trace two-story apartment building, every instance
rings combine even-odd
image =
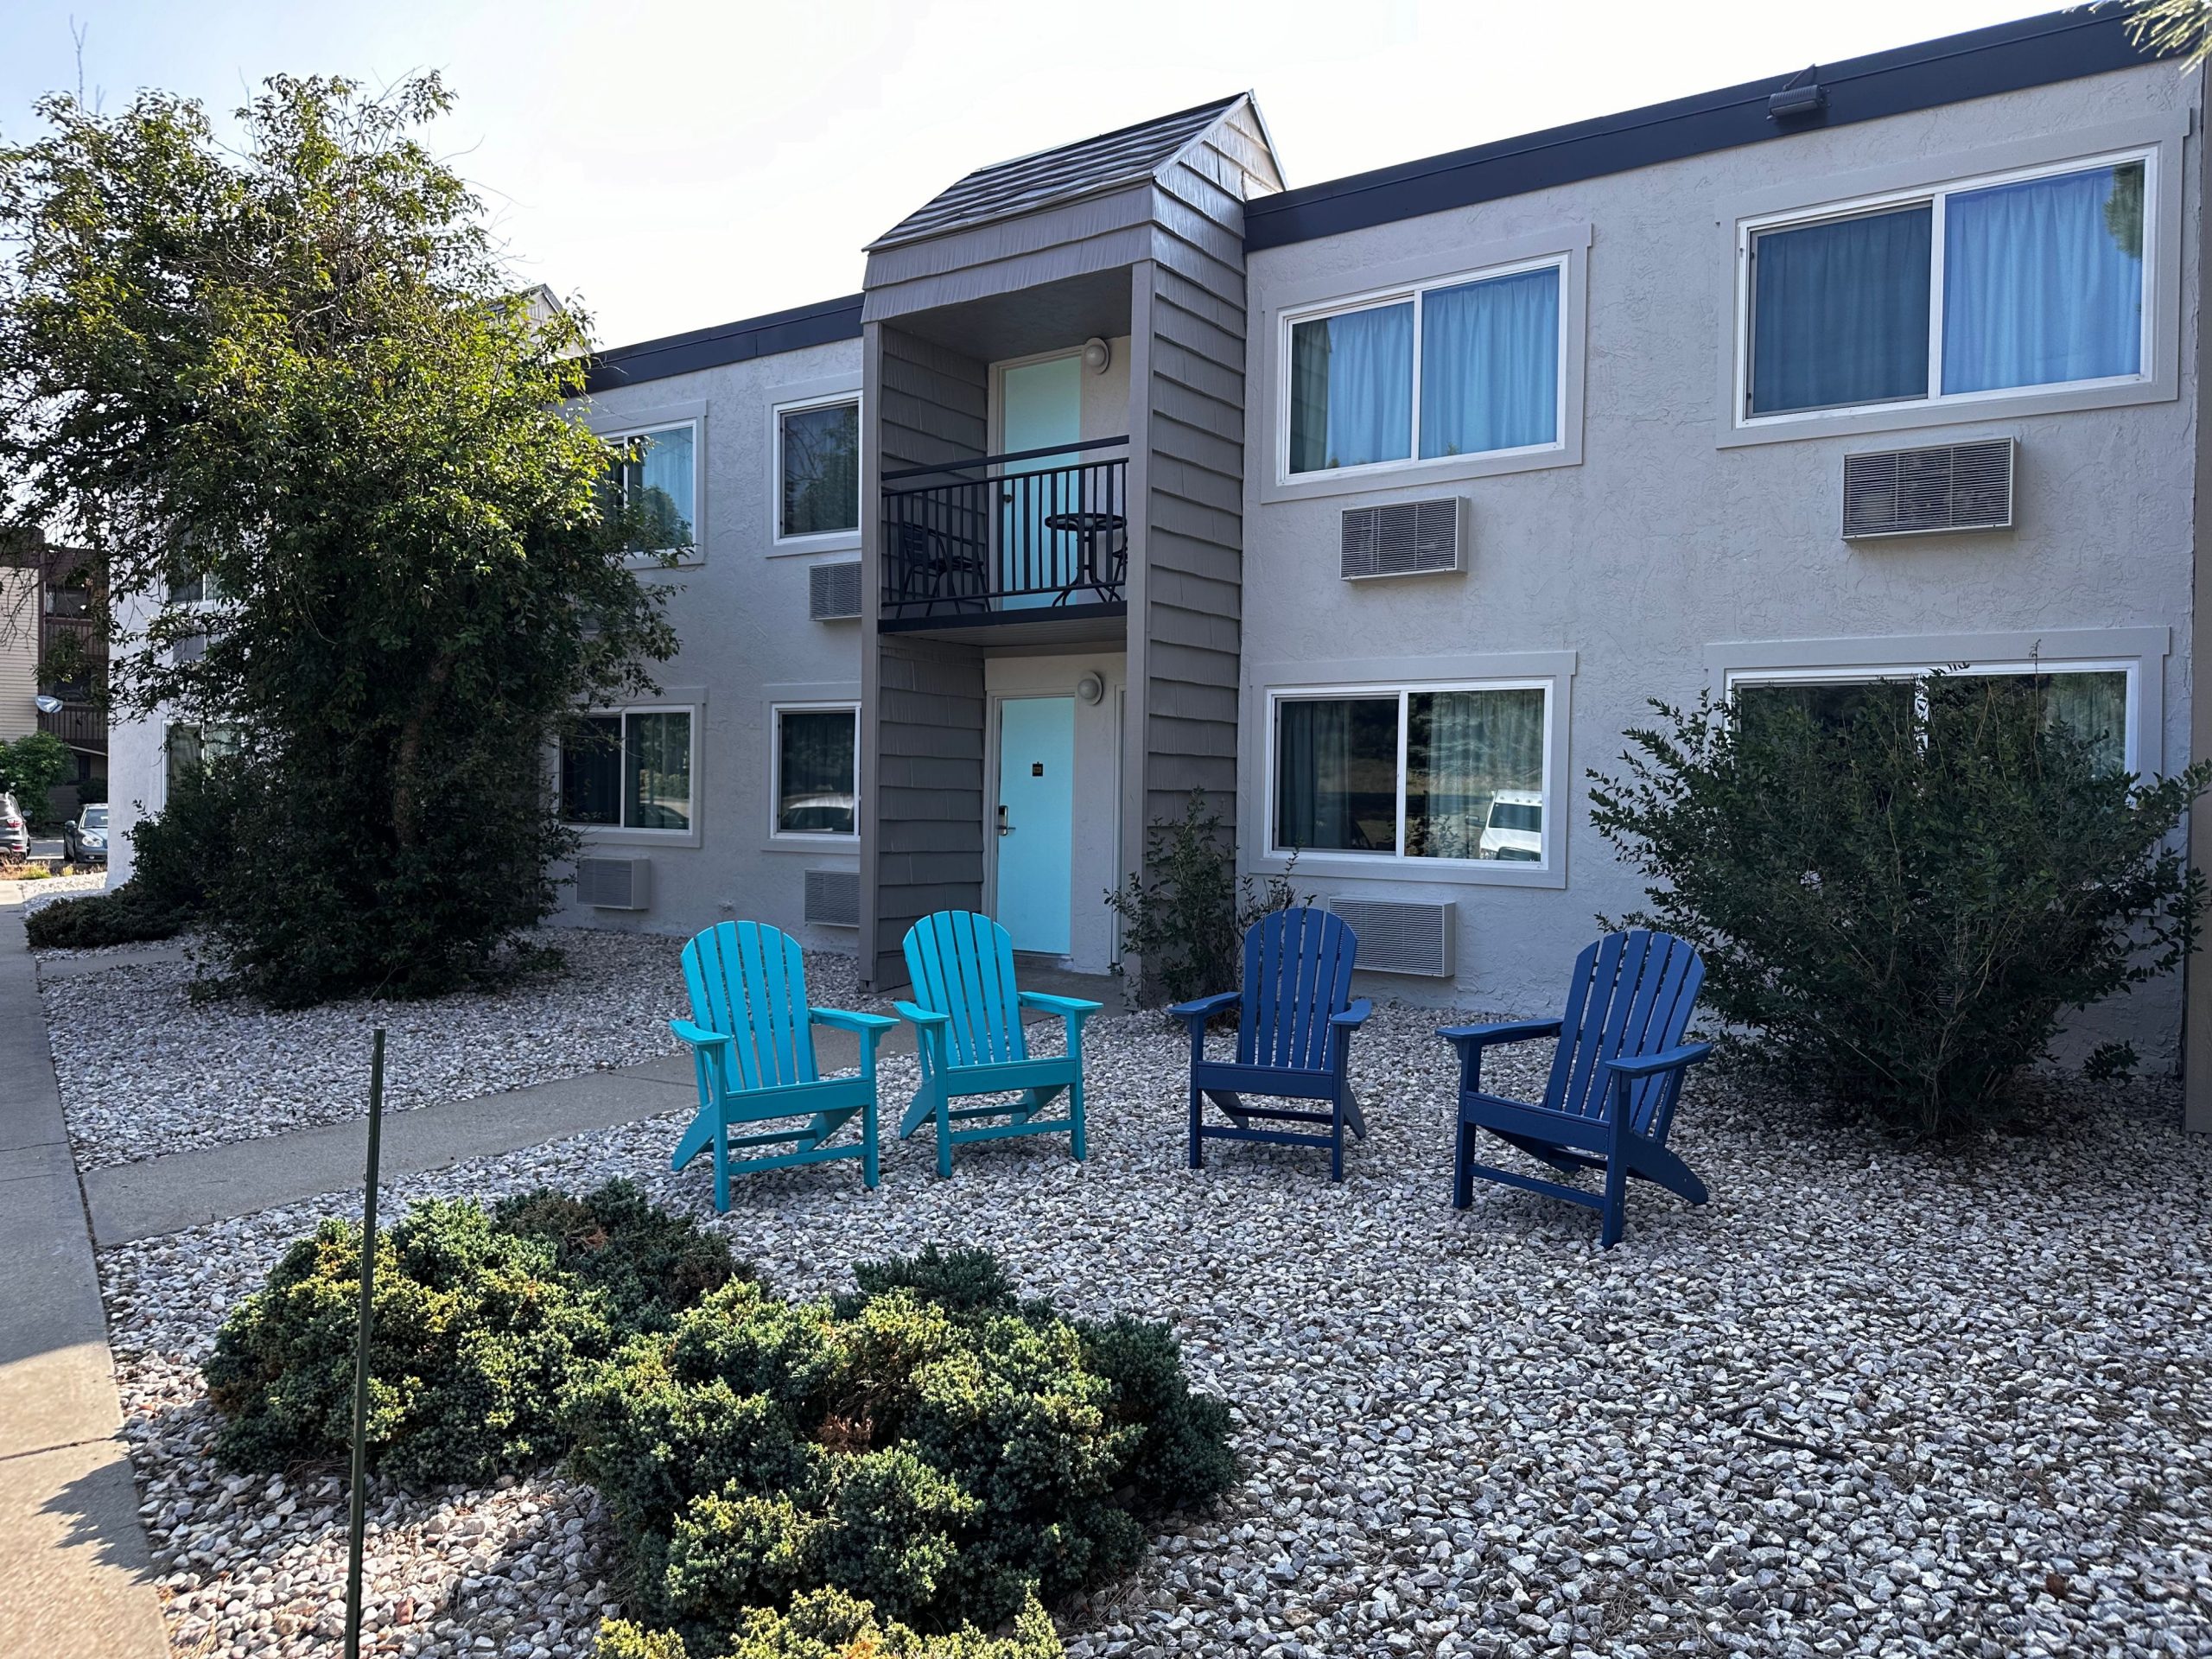
[[[1249,94],[981,169],[871,242],[861,296],[604,353],[585,417],[648,442],[625,486],[661,492],[688,548],[674,610],[683,645],[652,704],[599,712],[595,738],[553,763],[591,846],[569,918],[679,931],[741,913],[859,953],[864,978],[895,984],[905,927],[948,905],[999,915],[1023,950],[1096,972],[1117,950],[1103,893],[1141,860],[1146,830],[1205,788],[1252,871],[1281,870],[1354,920],[1376,992],[1503,1010],[1548,1006],[1571,950],[1641,895],[1589,823],[1587,771],[1611,766],[1649,703],[1723,691],[1837,707],[1936,667],[2055,677],[2069,717],[2139,772],[2180,766],[2212,709],[2192,709],[2200,467],[2201,77],[2140,56],[2116,14],[2072,11],[2005,25],[1319,184],[1289,189]],[[2182,1039],[2183,990],[2168,981],[2096,1020],[2169,1060]],[[2190,1001],[2197,1052],[2212,1052],[2212,999],[2199,972]]]

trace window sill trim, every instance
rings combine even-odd
[[[1539,448],[1382,465],[1370,468],[1282,477],[1262,475],[1258,499],[1267,505],[1322,499],[1434,488],[1476,479],[1581,465],[1582,456],[1579,441]]]
[[[1402,887],[1431,885],[1560,889],[1567,887],[1566,872],[1555,863],[1529,865],[1505,861],[1451,861],[1354,855],[1299,854],[1294,868],[1289,855],[1270,852],[1254,858],[1250,871],[1258,875],[1287,874],[1295,887],[1308,876],[1333,884],[1347,880],[1367,880]]]
[[[2179,395],[2169,377],[2158,376],[2116,383],[2086,384],[1894,404],[1725,420],[1715,447],[1725,449],[1832,437],[1864,436],[2171,402]]]
[[[577,855],[590,856],[601,846],[639,848],[656,847],[696,849],[703,844],[701,832],[697,828],[685,831],[634,829],[601,825],[565,824],[583,838]]]
[[[772,540],[764,551],[768,557],[788,557],[860,550],[861,544],[861,532],[856,528],[849,531],[842,531],[806,537],[779,537]]]

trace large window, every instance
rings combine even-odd
[[[1968,665],[1946,668],[1948,675],[1993,677],[2041,687],[2047,721],[2063,726],[2092,747],[2100,761],[2113,771],[2132,769],[2130,670],[2121,664]],[[1901,668],[1853,673],[1847,671],[1803,671],[1774,675],[1738,674],[1731,683],[1736,718],[1748,724],[1777,709],[1791,709],[1808,715],[1818,728],[1840,730],[1856,720],[1870,703],[1910,702],[1925,670]]]
[[[563,819],[573,824],[652,830],[689,831],[693,826],[693,716],[690,710],[640,709],[592,714],[580,717],[562,741],[559,786]]]
[[[1286,691],[1276,695],[1273,706],[1272,849],[1344,853],[1407,859],[1544,864],[1547,861],[1548,690],[1541,684],[1492,684],[1334,692]]]
[[[775,711],[774,831],[777,835],[851,836],[857,835],[857,709],[846,705],[779,707]]]
[[[844,400],[781,409],[777,413],[778,497],[776,539],[784,540],[852,532],[859,526],[859,408],[856,401]]]
[[[242,747],[239,728],[232,723],[211,722],[170,722],[164,729],[164,782],[173,791],[182,780],[211,761],[237,754]]]
[[[1978,181],[1859,205],[1813,220],[1754,222],[1745,228],[1747,371],[1743,408],[1751,417],[1962,397],[2027,388],[2139,379],[2145,369],[2146,156],[2138,155],[2091,166]]]
[[[610,480],[616,500],[622,506],[642,509],[647,522],[635,545],[640,552],[666,552],[688,549],[695,545],[696,428],[691,423],[604,435],[623,453]]]
[[[1291,476],[1554,446],[1560,442],[1562,262],[1550,262],[1446,282],[1287,321],[1285,471]]]

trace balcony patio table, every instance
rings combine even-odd
[[[1078,566],[1074,579],[1063,588],[1052,601],[1054,607],[1067,602],[1076,592],[1089,588],[1102,601],[1112,598],[1117,584],[1108,581],[1100,570],[1099,553],[1102,542],[1109,545],[1127,527],[1123,515],[1097,511],[1074,511],[1049,514],[1041,521],[1047,531],[1074,535],[1078,543]]]

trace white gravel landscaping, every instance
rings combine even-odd
[[[1087,1166],[1050,1142],[963,1149],[950,1182],[931,1178],[927,1132],[891,1152],[875,1194],[842,1165],[745,1179],[720,1228],[794,1293],[847,1286],[849,1262],[940,1240],[989,1245],[1027,1289],[1087,1315],[1123,1310],[1173,1321],[1198,1383],[1231,1400],[1249,1477],[1222,1510],[1166,1535],[1133,1580],[1063,1620],[1076,1655],[1511,1655],[1516,1659],[1707,1654],[2206,1655],[2212,1643],[2212,1146],[2181,1135],[2170,1085],[2057,1086],[2036,1133],[1923,1151],[1706,1075],[1692,1082],[1674,1141],[1714,1192],[1701,1211],[1639,1188],[1621,1248],[1598,1252],[1590,1214],[1491,1185],[1464,1215],[1448,1208],[1450,1059],[1431,1012],[1383,1007],[1354,1049],[1371,1133],[1332,1189],[1323,1154],[1218,1147],[1203,1173],[1183,1167],[1181,1039],[1148,1016],[1095,1020],[1088,1048],[1093,1119]],[[101,1260],[130,1435],[176,1651],[204,1656],[329,1652],[345,1548],[339,1485],[325,1474],[230,1481],[209,1465],[197,1365],[223,1313],[335,1199],[106,1251]],[[588,1653],[596,1615],[620,1595],[587,1491],[546,1474],[505,1491],[381,1495],[371,1551],[378,1651],[546,1658]],[[542,1180],[580,1188],[627,1173],[664,1201],[711,1216],[708,1173],[668,1173],[672,1116],[412,1179],[386,1199],[460,1192],[489,1198]],[[1499,1082],[1535,1088],[1542,1046],[1499,1065]],[[913,1086],[910,1061],[886,1065],[887,1106]]]
[[[369,1031],[385,1025],[392,1053],[408,1057],[391,1074],[385,1099],[391,1110],[490,1094],[557,1078],[639,1064],[676,1049],[666,1020],[688,1012],[680,968],[681,938],[563,928],[532,936],[564,953],[565,969],[491,993],[464,993],[429,1001],[355,1001],[283,1013],[236,1001],[194,1001],[188,993],[196,970],[187,962],[130,963],[43,982],[41,991],[64,1107],[79,1169],[98,1168],[363,1116]],[[857,978],[850,958],[819,953],[809,957],[810,985],[818,1003],[849,998]]]

